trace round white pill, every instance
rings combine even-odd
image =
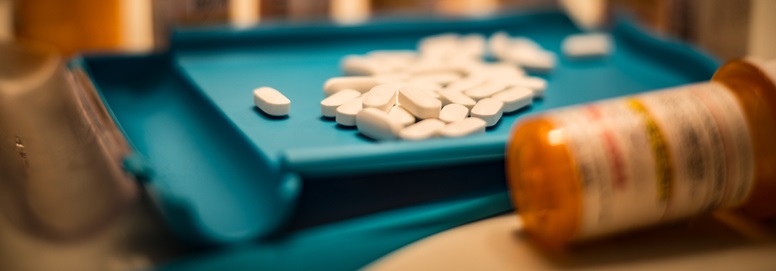
[[[290,110],[290,100],[281,93],[275,89],[270,87],[261,87],[254,90],[253,94],[254,98],[254,102],[257,107],[265,113],[272,116],[284,116],[289,114]]]

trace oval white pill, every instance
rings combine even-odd
[[[461,74],[458,72],[445,71],[447,72],[438,72],[418,74],[410,79],[411,82],[427,82],[439,85],[446,85],[461,78]]]
[[[414,60],[418,55],[417,51],[411,50],[374,50],[367,53],[367,56],[378,59],[395,59],[410,60]]]
[[[321,115],[328,117],[335,117],[338,107],[355,98],[361,96],[361,93],[355,90],[349,89],[345,89],[334,94],[324,99],[320,102],[321,106]]]
[[[472,108],[476,103],[476,101],[460,92],[449,90],[443,90],[438,92],[439,96],[439,100],[445,105],[454,104],[458,104],[464,106],[468,109]]]
[[[290,100],[281,93],[275,89],[270,87],[261,87],[254,90],[253,94],[254,98],[254,102],[257,107],[265,113],[272,116],[284,116],[289,114],[290,110]]]
[[[462,36],[459,41],[460,53],[462,54],[474,56],[478,57],[482,57],[485,53],[486,41],[483,35],[477,34],[467,34],[469,35]]]
[[[388,111],[388,116],[395,121],[403,125],[403,126],[407,126],[412,124],[415,123],[415,117],[400,106],[396,105],[398,106],[393,106],[389,112]]]
[[[533,90],[527,88],[521,87],[512,87],[491,96],[493,99],[501,101],[504,105],[502,109],[503,112],[508,113],[513,112],[529,105],[532,103],[533,95]]]
[[[397,72],[395,73],[391,73],[381,74],[374,76],[377,81],[381,84],[385,84],[392,83],[396,84],[405,82],[411,78],[411,76],[409,73]]]
[[[534,50],[526,48],[515,48],[506,52],[503,60],[512,62],[525,68],[535,72],[547,72],[553,69],[556,62],[556,58],[555,54],[549,51],[541,50]]]
[[[436,135],[437,131],[441,128],[445,126],[445,122],[441,121],[437,119],[426,119],[402,129],[399,133],[399,137],[406,140],[421,140],[425,139],[430,138]]]
[[[377,108],[383,111],[388,112],[395,103],[398,90],[401,85],[395,84],[382,84],[374,87],[368,92],[364,94],[363,105],[366,108]]]
[[[480,100],[489,97],[498,92],[505,89],[507,85],[504,81],[498,80],[492,80],[481,85],[471,89],[464,91],[464,94],[469,97],[476,100]]]
[[[510,38],[508,33],[500,31],[492,34],[488,41],[488,45],[489,53],[493,56],[497,58],[503,58],[506,54],[508,50],[510,43]]]
[[[476,87],[483,84],[487,81],[488,77],[484,76],[480,74],[476,74],[475,71],[473,74],[459,80],[454,81],[449,83],[444,89],[450,91],[462,92],[469,89]]]
[[[427,94],[423,90],[411,85],[402,87],[399,91],[398,100],[402,107],[415,116],[422,119],[437,118],[441,109],[441,102],[435,98]]]
[[[363,97],[358,97],[353,99],[338,107],[337,106],[335,120],[338,124],[345,126],[356,126],[356,115],[363,109],[362,103]]]
[[[544,93],[547,86],[547,82],[545,79],[537,77],[525,76],[527,77],[513,79],[508,81],[508,85],[516,87],[522,87],[532,89],[534,92],[533,97],[542,97]]]
[[[446,125],[438,130],[437,134],[444,137],[459,137],[481,133],[485,132],[486,123],[483,119],[469,117]]]
[[[379,84],[379,81],[375,77],[367,76],[349,76],[345,77],[336,77],[328,79],[324,84],[323,88],[325,96],[329,96],[337,92],[341,91],[345,89],[352,89],[364,93],[368,91],[375,86]]]
[[[472,108],[471,113],[471,117],[479,118],[485,121],[487,126],[489,127],[497,124],[501,117],[502,116],[503,102],[495,99],[490,98],[486,98],[481,100]]]
[[[389,72],[391,69],[387,66],[377,60],[355,55],[350,55],[343,58],[340,65],[342,70],[344,74],[351,76],[366,75],[372,75]]]
[[[574,58],[583,58],[598,57],[608,55],[611,49],[611,39],[608,34],[597,33],[592,34],[580,34],[567,36],[562,43],[562,51],[567,57]]]
[[[439,118],[442,121],[449,123],[464,119],[469,115],[469,109],[463,105],[457,104],[448,104],[442,108]]]
[[[356,119],[356,125],[359,132],[368,137],[377,140],[386,140],[395,139],[398,135],[399,131],[404,127],[397,122],[395,122],[388,117],[387,113],[375,108],[365,108],[358,113]]]
[[[474,71],[474,73],[483,77],[491,79],[506,79],[519,78],[524,76],[525,72],[516,65],[512,63],[501,62],[499,63],[489,64],[481,66],[478,71]]]

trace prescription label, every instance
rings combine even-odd
[[[573,157],[583,192],[582,217],[578,238],[583,239],[607,233],[635,228],[690,216],[706,210],[739,205],[746,199],[753,183],[753,154],[747,123],[742,109],[736,98],[724,85],[716,83],[701,83],[662,90],[642,95],[608,100],[588,105],[567,108],[550,114],[551,119],[560,127],[557,131],[566,142]]]

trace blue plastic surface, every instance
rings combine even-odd
[[[395,172],[424,172],[418,175],[406,174],[401,176],[422,184],[436,171],[482,163],[501,163],[509,130],[515,121],[528,114],[569,105],[709,79],[717,66],[716,62],[686,46],[657,39],[626,24],[618,24],[612,33],[616,49],[609,58],[598,61],[572,62],[560,57],[557,68],[546,77],[549,81],[544,100],[536,100],[532,108],[504,117],[499,125],[482,135],[453,139],[433,139],[421,142],[375,142],[358,136],[356,130],[338,128],[333,121],[320,118],[319,102],[323,97],[321,87],[325,79],[340,75],[338,64],[341,56],[381,49],[411,49],[423,36],[447,32],[488,34],[500,30],[534,39],[547,49],[558,53],[562,38],[578,31],[563,14],[551,12],[471,21],[432,21],[378,22],[360,26],[265,26],[248,30],[220,29],[182,31],[175,34],[171,51],[162,55],[140,56],[95,56],[85,58],[82,66],[89,71],[106,104],[139,155],[146,158],[154,173],[147,183],[172,229],[194,243],[226,243],[250,240],[273,233],[291,217],[300,194],[322,193],[310,198],[338,198],[367,192],[350,189],[305,189],[312,182],[334,182],[349,178],[360,178],[362,188],[368,188],[369,177]],[[251,90],[264,85],[278,89],[292,100],[291,114],[285,119],[269,118],[254,109]],[[483,174],[481,180],[450,180],[451,184],[471,182],[503,182],[503,171],[496,174]],[[470,185],[451,185],[443,196],[472,194]],[[346,214],[352,216],[398,206],[388,205]],[[346,203],[338,209],[356,208],[359,203]],[[412,193],[414,187],[393,187]],[[498,206],[505,211],[509,205]]]

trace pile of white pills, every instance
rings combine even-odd
[[[341,70],[347,76],[331,78],[324,83],[323,90],[326,97],[321,101],[321,115],[334,119],[339,124],[345,126],[355,126],[361,134],[376,140],[402,139],[407,140],[420,140],[436,137],[460,137],[484,132],[486,128],[496,125],[504,113],[510,113],[531,105],[534,98],[543,96],[547,83],[543,78],[527,76],[521,66],[538,71],[549,71],[555,66],[555,56],[529,39],[510,37],[501,31],[487,39],[481,35],[442,34],[425,38],[419,42],[417,50],[384,50],[372,51],[364,55],[348,55],[341,60]],[[485,62],[486,57],[496,58],[498,62]]]
[[[460,137],[484,132],[487,127],[496,126],[504,113],[514,112],[532,104],[533,99],[543,97],[548,82],[541,78],[526,75],[525,69],[534,72],[550,72],[556,64],[556,56],[528,38],[510,36],[504,32],[497,32],[489,38],[476,34],[463,35],[453,34],[443,34],[424,38],[418,44],[417,50],[384,50],[372,51],[364,55],[347,55],[340,61],[341,70],[346,76],[327,79],[323,86],[324,98],[320,103],[322,116],[335,119],[339,125],[357,128],[360,133],[375,140],[420,140],[436,137]],[[607,55],[611,49],[609,37],[602,34],[583,34],[570,36],[562,43],[563,53],[572,58]],[[267,86],[254,90],[254,99],[257,107],[269,115],[280,116],[288,114],[290,101],[278,91]],[[497,62],[486,62],[484,58],[492,58]]]

